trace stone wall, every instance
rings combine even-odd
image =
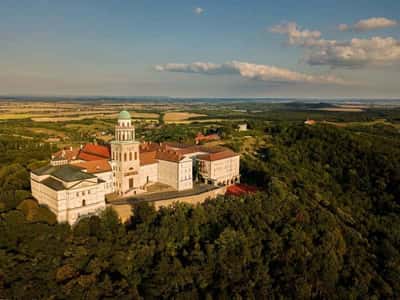
[[[174,198],[165,200],[161,200],[152,202],[155,207],[157,210],[161,207],[163,206],[167,206],[171,205],[176,202],[188,203],[189,204],[195,205],[199,204],[203,202],[208,198],[215,198],[219,195],[224,195],[226,191],[226,187],[225,186],[213,190],[196,195],[194,195],[183,197]]]
[[[185,203],[195,205],[197,205],[204,202],[206,199],[211,198],[211,199],[215,198],[219,195],[224,195],[227,187],[223,186],[213,190],[205,192],[200,194],[182,197],[173,198],[164,200],[160,200],[152,202],[150,202],[157,210],[161,207],[169,206],[177,202]],[[122,222],[126,222],[132,215],[132,208],[129,204],[119,205],[114,205],[110,204],[113,208],[118,214]]]

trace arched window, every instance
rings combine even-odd
[[[129,152],[129,159],[131,162],[132,158],[132,152]]]
[[[127,153],[124,153],[124,161],[128,160],[127,159]]]
[[[134,152],[134,159],[137,160],[137,152]]]
[[[119,154],[119,161],[122,161],[122,156],[120,151]]]
[[[84,198],[82,201],[82,207],[86,206],[86,200]]]

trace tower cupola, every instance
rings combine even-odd
[[[134,141],[135,139],[135,129],[133,125],[132,126],[131,116],[129,112],[125,110],[122,110],[118,115],[118,122],[115,129],[115,137],[117,141]]]

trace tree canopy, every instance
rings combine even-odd
[[[197,206],[181,204],[155,211],[153,207],[145,203],[134,207],[134,215],[128,224],[121,224],[113,210],[107,209],[102,215],[84,219],[72,228],[65,224],[53,224],[47,219],[29,219],[23,206],[6,209],[0,215],[0,298],[96,299],[100,298],[143,299],[175,298],[182,299],[398,299],[400,295],[400,139],[396,136],[387,136],[385,131],[361,130],[356,131],[330,126],[315,126],[291,125],[267,128],[272,140],[268,146],[260,146],[255,153],[242,157],[242,180],[257,185],[261,190],[258,194],[236,197],[220,197]],[[24,190],[25,184],[17,180],[15,186]],[[0,180],[0,186],[6,186],[4,181]]]

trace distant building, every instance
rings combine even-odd
[[[304,124],[307,125],[315,125],[316,123],[316,121],[311,119],[306,119],[308,120],[304,121]]]
[[[51,156],[51,165],[55,166],[59,165],[63,165],[75,162],[77,159],[78,161],[79,148],[68,147],[61,150],[55,153]]]
[[[220,138],[221,137],[217,134],[215,134],[203,135],[203,134],[199,132],[196,136],[195,138],[195,142],[196,144],[200,144],[202,142],[206,142],[210,141],[219,140]]]
[[[119,115],[115,130],[115,137],[110,146],[87,144],[78,148],[66,148],[53,154],[49,166],[32,171],[31,176],[32,195],[41,204],[47,205],[57,216],[58,221],[73,224],[82,216],[99,213],[105,206],[105,195],[114,194],[118,197],[126,197],[142,193],[146,193],[149,186],[156,183],[161,183],[169,186],[178,191],[193,189],[193,182],[194,168],[198,168],[198,175],[203,182],[214,185],[230,185],[240,181],[239,169],[240,155],[225,147],[209,147],[197,145],[186,145],[175,143],[153,143],[149,142],[139,143],[135,138],[135,129],[132,123],[130,114],[126,111],[122,111]],[[219,135],[208,135],[205,139],[219,139]]]
[[[244,124],[239,124],[238,126],[238,130],[239,132],[243,131],[247,131],[248,130],[247,125],[247,123],[242,123]]]

